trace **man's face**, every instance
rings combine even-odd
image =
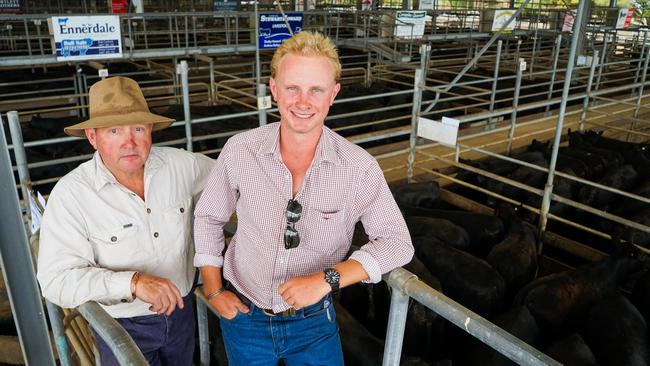
[[[152,124],[136,124],[116,127],[89,129],[84,130],[90,143],[99,153],[105,166],[110,170],[116,178],[127,178],[142,172],[150,151],[152,142],[151,136],[152,128]]]
[[[287,54],[281,60],[275,78],[270,78],[270,89],[277,103],[281,116],[281,122],[284,127],[295,133],[306,134],[322,126],[327,115],[330,107],[340,89],[340,84],[336,83],[334,71],[332,66],[325,56],[304,56],[292,54]]]

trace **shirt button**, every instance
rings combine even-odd
[[[126,299],[121,299],[122,304],[123,303],[127,303],[129,301]]]
[[[185,209],[184,211],[184,208],[180,208],[180,212],[183,213],[184,213]]]
[[[160,237],[159,236],[159,233],[158,232],[154,232],[153,236],[156,238]]]
[[[115,236],[113,236],[110,238],[111,242],[116,242],[117,241],[117,237]]]
[[[146,211],[147,213],[151,213],[151,209],[149,208],[147,208]]]

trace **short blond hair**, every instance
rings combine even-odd
[[[319,32],[301,31],[301,32],[286,40],[278,47],[273,56],[271,64],[271,77],[276,77],[277,72],[281,61],[284,56],[288,54],[295,54],[303,56],[321,56],[326,57],[332,66],[335,76],[336,83],[340,78],[342,69],[336,47],[328,37]]]

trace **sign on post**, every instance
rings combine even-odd
[[[459,120],[446,117],[443,116],[441,122],[439,122],[429,119],[421,117],[418,118],[418,125],[417,136],[439,142],[442,144],[450,146],[455,146],[457,142],[458,131],[460,122]]]
[[[22,14],[23,12],[23,4],[24,6],[23,0],[0,0],[0,14]]]
[[[509,19],[515,14],[515,9],[502,9],[500,10],[495,10],[494,15],[492,26],[492,32],[506,34],[512,33],[515,27],[516,19],[513,19],[507,26],[506,24]]]
[[[214,0],[213,3],[213,11],[238,11],[239,9],[239,0]]]
[[[629,29],[631,24],[633,13],[634,15],[634,8],[630,8],[628,9],[620,9],[616,25],[616,29]]]
[[[259,49],[271,49],[276,48],[286,39],[291,38],[291,33],[287,27],[287,22],[294,34],[298,33],[302,30],[303,22],[303,13],[285,13],[286,19],[286,23],[281,13],[265,13],[259,15]]]
[[[119,17],[117,16],[70,16],[66,17],[54,17],[50,18],[50,23],[51,33],[54,37],[54,49],[57,57],[57,61],[67,61],[101,59],[118,58],[122,57],[121,35]]]
[[[426,11],[396,11],[396,19],[394,35],[396,38],[411,39],[422,38],[424,33],[426,18]]]

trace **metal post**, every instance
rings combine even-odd
[[[492,87],[490,100],[489,111],[491,114],[494,110],[494,105],[496,97],[496,93],[498,82],[499,71],[501,54],[502,48],[502,40],[498,40],[497,45],[497,50],[495,62],[495,67],[493,77]],[[486,126],[485,130],[490,130],[496,127],[492,122],[492,118],[490,117]]]
[[[197,297],[196,300],[197,313],[198,331],[199,337],[200,359],[200,366],[209,366],[210,362],[210,352],[209,331],[207,311],[207,306],[202,300]]]
[[[517,41],[516,52],[515,50],[514,61],[517,62],[519,60],[520,48],[523,40],[519,39]]]
[[[549,211],[555,171],[561,138],[563,128],[563,124],[571,82],[574,67],[576,59],[576,52],[579,40],[584,35],[579,30],[572,38],[564,82],[560,107],[553,145],[551,158],[549,164],[549,172],[546,183],[542,200],[542,206],[540,209],[540,218],[538,228],[538,234],[542,235],[546,228],[547,220],[547,215]],[[574,29],[581,29],[584,17],[582,16],[589,0],[580,0],[576,15]],[[541,240],[538,251],[541,254],[543,246]]]
[[[267,109],[265,105],[260,105],[259,101],[258,104],[258,109],[259,125],[262,126],[267,124],[267,118],[266,109]],[[260,100],[264,100],[266,95],[266,85],[261,83],[260,83],[258,84],[257,85],[257,93],[258,101]],[[260,103],[263,104],[265,103]]]
[[[391,296],[391,300],[384,352],[382,366],[399,366],[401,357],[401,353],[408,309],[409,300],[409,296],[401,290],[393,289]],[[411,278],[416,278],[414,274]]]
[[[367,55],[366,76],[364,82],[364,86],[367,88],[369,88],[372,82],[371,67],[371,52],[368,52]]]
[[[29,200],[29,188],[31,184],[30,180],[30,176],[28,168],[28,163],[24,146],[22,131],[19,118],[17,111],[9,111],[7,114],[14,153],[20,184],[22,196],[25,212],[30,213]],[[13,172],[11,176],[13,179]]]
[[[0,223],[0,262],[8,296],[21,345],[24,360],[27,365],[55,365],[53,352],[45,319],[44,311],[36,282],[34,264],[29,250],[29,246],[13,177],[13,172],[7,145],[4,128],[0,128],[0,212],[2,216]]]
[[[86,302],[75,309],[88,321],[96,334],[103,339],[112,351],[119,364],[123,365],[144,366],[149,364],[133,340],[123,327],[95,302]]]
[[[61,315],[59,308],[55,305],[47,300],[45,300],[46,307],[53,335],[55,339],[55,344],[60,361],[63,366],[73,366],[74,364],[70,356],[69,345],[67,340]]]
[[[185,129],[187,141],[186,147],[188,151],[193,151],[192,136],[191,116],[190,111],[189,88],[188,77],[188,73],[189,69],[186,61],[182,60],[178,66],[178,72],[181,76],[181,80],[183,96],[183,101],[185,121]]]
[[[579,131],[584,131],[585,121],[589,106],[589,101],[591,96],[591,92],[593,83],[593,79],[595,74],[595,69],[598,63],[599,51],[595,50],[592,58],[589,77],[587,83],[586,93],[583,103],[583,107],[579,119]]]
[[[641,60],[643,56],[646,52],[646,48],[647,46],[646,44],[648,33],[647,29],[644,33],[643,41],[641,51],[639,55],[638,61],[637,64],[637,69],[635,75],[634,83],[636,84],[638,82],[638,78],[641,71]],[[634,96],[635,92],[634,88],[631,93],[631,96]]]
[[[639,91],[637,96],[636,105],[634,113],[634,118],[638,118],[640,107],[641,100],[644,92],[644,86],[646,79],[648,66],[648,62],[650,59],[650,48],[648,48],[648,51],[645,56],[643,70],[641,78],[641,83],[639,87]],[[632,124],[631,128],[632,130],[634,126],[634,122],[633,121]]]
[[[524,59],[522,57],[517,64],[516,81],[513,100],[512,105],[513,109],[511,113],[510,121],[511,125],[508,135],[507,151],[507,155],[510,155],[512,147],[512,142],[516,125],[516,119],[517,111],[519,100],[521,83],[524,69],[526,64]]]
[[[421,61],[420,68],[415,70],[414,83],[414,89],[412,111],[411,129],[409,145],[409,151],[407,160],[408,164],[407,173],[407,179],[410,183],[412,181],[415,161],[415,151],[417,140],[417,129],[422,97],[422,88],[425,84],[426,77],[426,60],[425,56],[430,49],[430,45],[422,44],[420,48]]]
[[[597,77],[596,85],[595,89],[598,90],[600,89],[600,84],[604,66],[605,66],[606,60],[607,49],[608,39],[609,34],[605,31],[603,38],[603,47],[601,57],[599,64],[598,76]]]
[[[536,51],[538,43],[538,33],[537,26],[534,32],[533,41],[532,53],[530,59],[529,71],[528,76],[528,80],[532,80],[532,76],[534,63],[536,55]]]
[[[210,85],[209,91],[210,93],[210,105],[215,105],[216,103],[216,91],[215,86],[214,65],[214,61],[211,57],[209,63],[210,71],[209,69]]]
[[[562,35],[558,35],[555,41],[554,50],[554,54],[552,70],[549,88],[549,91],[547,97],[547,101],[551,101],[552,97],[556,75],[557,70],[557,66],[559,58],[559,54],[561,49],[561,45]],[[550,104],[546,106],[546,112],[547,116],[550,111]]]

